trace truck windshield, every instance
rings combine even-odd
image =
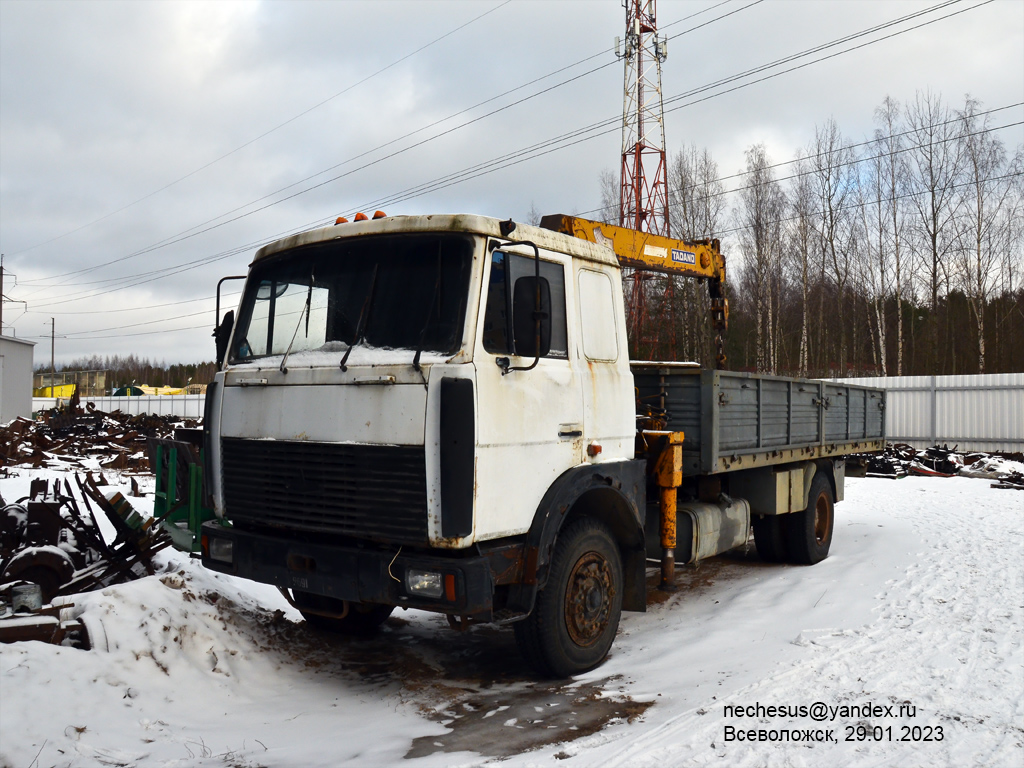
[[[474,241],[465,235],[400,235],[337,240],[305,246],[255,264],[248,278],[230,356],[232,363],[263,357],[314,350],[340,353],[357,342],[373,347],[454,353],[461,342]]]

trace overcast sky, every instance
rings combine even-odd
[[[599,173],[619,166],[623,68],[612,48],[626,17],[620,0],[464,0],[460,2],[60,2],[0,0],[0,250],[5,254],[4,333],[37,340],[36,363],[49,362],[49,320],[55,317],[57,362],[91,354],[134,354],[171,363],[212,360],[213,295],[219,277],[244,273],[256,248],[278,236],[381,207],[389,214],[468,212],[526,220],[532,207],[542,213],[588,213],[600,205]],[[677,99],[665,107],[669,153],[690,142],[710,149],[725,176],[742,170],[744,149],[762,141],[775,161],[789,160],[830,116],[854,142],[871,135],[873,111],[887,95],[905,103],[929,88],[957,108],[968,93],[989,109],[1024,103],[1024,0],[850,1],[657,0],[658,26],[671,38],[662,77],[665,99],[933,7],[918,17],[700,94],[707,100]],[[406,190],[610,119],[611,125],[557,150],[400,201],[380,202]],[[1017,106],[992,115],[995,126],[1024,121],[1024,108]],[[998,132],[1010,149],[1024,142],[1024,126]],[[863,47],[782,75],[780,71],[866,43]]]

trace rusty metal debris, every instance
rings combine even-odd
[[[108,413],[97,410],[91,402],[82,407],[74,396],[66,408],[42,412],[40,421],[18,418],[0,428],[0,468],[21,465],[36,467],[50,466],[88,470],[107,469],[134,472],[150,472],[145,440],[150,437],[165,438],[171,436],[175,427],[195,427],[198,422],[193,419],[148,414],[130,415],[117,411]]]
[[[68,640],[74,645],[84,648],[88,647],[88,639],[82,623],[76,619],[66,618],[75,603],[61,602],[32,609],[14,610],[8,613],[0,613],[0,642],[7,643],[34,640],[55,644],[61,644]],[[0,587],[0,605],[10,605],[11,594],[20,587],[29,586],[22,582],[17,582]]]
[[[101,474],[99,480],[87,473],[84,479],[76,475],[77,496],[68,480],[49,482],[43,479],[32,480],[29,496],[13,504],[4,504],[0,513],[0,597],[10,594],[0,606],[0,642],[49,637],[51,642],[61,642],[67,634],[51,604],[57,597],[84,592],[154,574],[153,556],[171,543],[170,537],[149,518],[144,519],[118,491],[106,485]],[[21,585],[38,586],[40,608],[31,604],[19,605],[14,598],[15,588]],[[115,540],[108,544],[101,533],[94,506],[100,510],[114,528]]]
[[[1006,469],[1004,461],[1023,462],[1024,457],[1020,454],[973,452],[957,452],[957,445],[950,449],[948,445],[936,446],[921,450],[904,443],[888,444],[882,453],[850,456],[849,462],[865,462],[868,476],[875,477],[900,478],[913,475],[945,477],[962,476],[985,478],[999,481],[991,486],[995,488],[1024,490],[1024,474],[1014,469]]]

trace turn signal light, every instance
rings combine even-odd
[[[346,217],[342,216],[341,216],[336,219],[335,225],[337,225],[345,223],[349,223],[349,221]]]
[[[368,220],[367,214],[360,212],[355,215],[354,220],[355,221],[363,221]]]
[[[386,215],[383,211],[377,210],[374,214],[372,218],[374,219],[378,219],[386,217]]]
[[[454,602],[456,599],[456,586],[454,574],[445,574],[444,582],[445,584],[445,597],[450,602]]]

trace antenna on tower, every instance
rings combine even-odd
[[[661,65],[667,57],[667,38],[658,38],[655,0],[624,0],[626,19],[624,45],[616,37],[616,55],[624,61],[624,85],[619,224],[633,230],[665,236],[670,236],[666,153],[661,76]],[[675,357],[674,317],[654,327],[649,323],[647,307],[653,274],[634,269],[626,278],[632,285],[627,294],[627,317],[634,348],[639,358],[645,348],[652,357],[656,348],[665,348],[661,341],[668,341],[668,349],[661,349],[662,359]],[[669,309],[670,315],[674,315],[673,281],[670,276],[661,295]],[[664,340],[658,330],[663,327],[668,331]]]
[[[622,144],[622,165],[620,185],[620,225],[664,236],[669,236],[667,171],[661,78],[661,65],[667,57],[667,39],[658,37],[656,23],[656,0],[623,0],[626,11],[626,30],[623,50],[616,44],[616,55],[625,61]]]

